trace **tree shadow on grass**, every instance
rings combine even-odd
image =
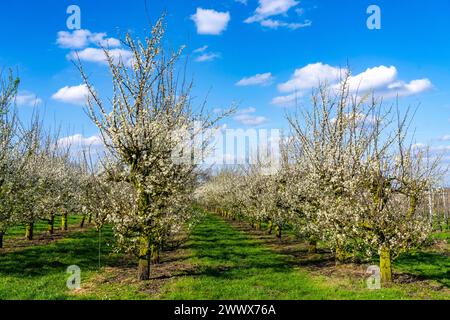
[[[446,287],[450,289],[450,258],[442,254],[431,252],[415,252],[417,253],[405,254],[396,259],[394,263],[397,268],[401,271],[424,280],[434,280]]]
[[[191,276],[206,276],[230,279],[234,279],[246,277],[250,274],[261,272],[288,272],[293,269],[294,264],[289,263],[285,256],[274,253],[268,248],[261,246],[261,243],[252,239],[231,227],[217,217],[206,217],[203,223],[197,227],[193,233],[191,240],[184,247],[192,252],[199,265],[196,270],[188,274]]]
[[[232,230],[224,230],[224,233],[213,238],[209,244],[217,246],[216,255],[210,248],[204,247],[208,242],[196,243],[192,248],[198,251],[199,257],[214,260],[230,260],[236,264],[238,268],[259,269],[262,273],[266,269],[271,269],[275,272],[287,272],[299,266],[317,271],[335,269],[335,259],[329,250],[323,250],[319,249],[317,253],[310,253],[305,245],[291,237],[285,237],[280,241],[273,236],[268,235],[262,230],[255,230],[244,224],[237,222],[230,222],[236,229],[250,235],[250,238],[241,236],[226,243],[232,247],[227,248],[221,237],[237,237]],[[427,280],[434,280],[446,287],[450,287],[450,260],[448,256],[442,254],[430,252],[419,252],[414,254],[404,255],[394,262],[394,267],[403,273],[396,277],[412,279],[416,281]],[[214,276],[228,276],[233,270],[228,270],[226,275],[212,270],[206,270],[207,274]],[[263,250],[257,250],[265,245],[271,249],[271,255]],[[200,234],[205,235],[212,231],[205,228]],[[239,266],[238,261],[244,261]]]
[[[0,275],[9,276],[37,277],[57,272],[64,272],[67,267],[71,265],[76,265],[80,267],[82,271],[90,271],[98,269],[99,263],[99,256],[98,233],[93,229],[88,231],[72,233],[65,238],[61,240],[48,245],[35,246],[16,251],[4,253],[0,253]],[[115,262],[118,258],[111,255],[111,246],[107,244],[111,242],[112,234],[110,230],[104,230],[102,236],[100,254],[102,265],[109,264]]]

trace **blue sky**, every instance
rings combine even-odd
[[[70,60],[70,53],[77,50],[84,53],[84,64],[94,79],[97,89],[108,95],[110,91],[106,66],[97,58],[98,41],[113,41],[128,31],[137,36],[144,36],[149,29],[149,21],[154,22],[164,10],[168,13],[166,45],[175,48],[186,44],[185,55],[189,56],[188,76],[193,78],[195,85],[193,93],[199,105],[206,97],[210,109],[225,108],[237,101],[239,108],[238,114],[226,121],[229,127],[251,127],[286,128],[285,109],[291,109],[293,93],[305,102],[311,86],[322,76],[333,83],[336,70],[350,64],[356,82],[363,84],[385,97],[388,104],[398,92],[400,96],[400,109],[420,104],[414,123],[417,143],[429,143],[439,150],[450,148],[450,2],[438,0],[425,1],[387,0],[328,0],[191,0],[131,0],[125,1],[51,0],[31,1],[0,1],[0,66],[17,69],[22,81],[18,102],[20,111],[25,117],[30,114],[36,97],[49,125],[61,125],[65,136],[75,135],[94,143],[97,131],[85,114],[79,94],[82,89],[80,76]],[[81,32],[77,35],[66,27],[66,8],[73,3],[81,8]],[[366,25],[367,9],[373,3],[381,8],[381,30],[369,30]]]

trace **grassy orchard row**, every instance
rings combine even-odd
[[[386,283],[392,281],[392,262],[400,254],[417,248],[424,244],[432,231],[433,223],[428,214],[428,193],[439,184],[442,174],[439,156],[428,154],[427,149],[414,148],[409,130],[410,118],[407,111],[401,117],[399,109],[384,106],[371,96],[358,97],[348,72],[338,88],[321,86],[313,93],[311,106],[303,108],[296,114],[286,116],[291,128],[289,135],[281,144],[281,165],[269,174],[267,169],[275,167],[272,159],[260,159],[257,164],[220,172],[199,189],[198,196],[204,205],[229,216],[242,217],[258,227],[263,223],[267,223],[271,232],[274,227],[279,238],[288,225],[300,237],[309,241],[311,251],[315,250],[318,241],[325,243],[339,261],[356,260],[369,260],[378,255],[382,281]]]
[[[450,281],[446,273],[450,266],[450,257],[431,252],[420,252],[410,255],[404,255],[396,261],[396,271],[420,277],[419,281],[397,283],[382,290],[367,290],[366,281],[367,275],[348,277],[348,267],[341,266],[346,274],[341,277],[329,273],[331,266],[322,269],[324,261],[328,261],[328,254],[310,255],[304,252],[304,244],[286,239],[293,247],[286,251],[282,250],[284,241],[274,247],[272,236],[264,236],[260,232],[252,233],[244,224],[230,223],[214,215],[206,215],[194,229],[189,241],[183,244],[180,250],[171,251],[163,258],[164,265],[154,269],[152,282],[137,282],[129,261],[124,265],[123,255],[112,253],[110,244],[115,239],[109,226],[102,228],[101,239],[95,229],[65,233],[62,239],[45,244],[19,248],[6,254],[0,254],[0,299],[206,299],[398,299],[449,299],[448,289]],[[66,288],[67,275],[64,269],[73,263],[82,269],[82,290],[74,292]],[[17,237],[23,237],[23,225],[8,229],[7,245]],[[69,231],[79,225],[81,217],[69,215]],[[46,223],[40,222],[35,225],[36,234],[46,231]],[[101,269],[99,269],[99,239],[101,244]],[[438,235],[449,240],[450,232]],[[311,265],[319,267],[317,272],[310,269]],[[423,283],[424,279],[430,282],[430,286]],[[437,289],[438,284],[448,288]],[[282,234],[286,237],[290,230]]]

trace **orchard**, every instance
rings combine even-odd
[[[127,61],[121,59],[106,46],[102,48],[111,79],[112,97],[105,98],[79,55],[73,59],[87,93],[85,112],[100,134],[103,147],[101,154],[94,154],[88,149],[79,150],[61,137],[60,130],[44,127],[42,115],[35,113],[30,121],[22,121],[15,107],[21,81],[13,71],[3,71],[0,86],[0,269],[6,280],[0,286],[7,289],[9,280],[14,285],[12,261],[21,260],[24,274],[35,273],[32,249],[44,258],[35,267],[50,268],[56,278],[42,278],[52,297],[76,295],[98,298],[225,298],[270,298],[416,298],[417,286],[433,297],[449,298],[449,248],[447,243],[449,228],[448,190],[442,186],[446,170],[441,158],[414,142],[413,109],[401,107],[398,103],[386,104],[373,93],[360,94],[352,89],[350,68],[344,68],[338,85],[321,83],[311,92],[310,105],[286,112],[288,127],[280,140],[276,167],[271,162],[275,159],[261,155],[251,163],[214,167],[202,165],[194,155],[206,158],[213,148],[213,138],[203,133],[220,131],[220,124],[237,110],[233,107],[219,112],[208,112],[204,105],[196,106],[191,91],[194,85],[185,79],[180,62],[184,48],[170,52],[164,45],[165,23],[162,17],[153,27],[149,36],[142,41],[128,32],[122,42],[132,55]],[[378,266],[382,287],[379,293],[366,289],[364,276],[342,281],[332,273],[346,267],[353,271]],[[87,279],[77,294],[61,286],[65,267],[79,264]],[[327,276],[319,275],[304,266],[315,265],[316,261],[333,261]],[[428,277],[429,282],[416,284],[400,283],[405,276],[412,278]],[[47,289],[34,288],[28,298],[45,297]],[[300,254],[284,256],[279,252],[301,247]],[[2,294],[0,298],[22,297],[22,293]],[[424,267],[426,257],[434,260]],[[426,267],[432,275],[421,274]]]

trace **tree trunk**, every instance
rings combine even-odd
[[[443,205],[444,217],[444,221],[446,228],[447,230],[449,226],[449,218],[447,204],[447,189],[444,189],[443,192]]]
[[[92,219],[92,215],[90,214],[89,213],[88,220],[88,224],[91,224]]]
[[[343,244],[337,244],[335,254],[336,264],[339,264],[345,262],[347,259],[347,252]]]
[[[257,222],[256,223],[255,228],[256,230],[260,230],[261,228],[261,222],[259,221]]]
[[[151,252],[150,248],[151,242],[151,235],[142,232],[140,236],[139,252],[138,273],[138,280],[150,280],[150,274]],[[147,212],[149,208],[150,201],[150,197],[146,192],[144,187],[139,183],[141,182],[136,181],[135,186],[137,194],[138,204],[138,214],[141,218],[147,216]]]
[[[54,233],[54,216],[52,215],[50,219],[48,221],[47,227],[47,231],[49,235],[53,235]]]
[[[316,253],[317,251],[317,241],[315,239],[311,238],[310,239],[308,245],[308,252],[311,253]]]
[[[138,279],[141,280],[149,280],[150,278],[150,256],[151,258],[149,247],[149,240],[148,238],[143,236],[141,239],[140,249],[139,253],[138,272]]]
[[[388,283],[392,282],[392,277],[391,256],[390,251],[387,247],[383,247],[381,248],[380,257],[380,267],[381,279],[382,283]]]
[[[3,239],[4,233],[2,232],[0,232],[0,249],[4,248],[3,247]]]
[[[279,238],[277,239],[281,241],[282,233],[282,227],[278,225],[276,225],[276,237]]]
[[[26,240],[33,240],[33,235],[34,223],[29,223],[26,225],[25,236]]]
[[[433,210],[433,195],[431,190],[430,188],[429,195],[429,205],[429,219],[432,226],[434,229]]]
[[[154,264],[159,264],[160,262],[160,246],[156,245],[151,245],[151,263]]]
[[[83,216],[80,224],[80,228],[84,228],[85,220],[86,220],[86,216],[84,214]]]
[[[272,220],[269,220],[268,225],[268,233],[269,235],[272,234],[273,228],[273,224]]]
[[[448,211],[445,216],[446,223],[447,227],[447,230],[450,229],[450,214],[449,216]]]
[[[66,212],[65,214],[62,215],[61,220],[61,229],[62,231],[66,231],[68,230],[67,217],[68,216]]]

